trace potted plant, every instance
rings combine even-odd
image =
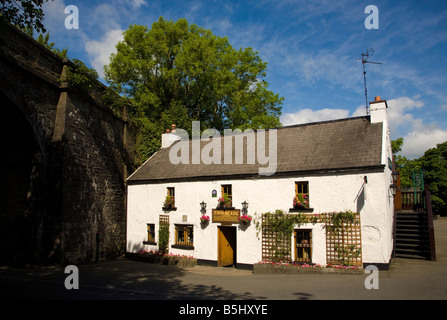
[[[296,209],[304,209],[309,208],[309,206],[308,195],[297,194],[293,199],[293,208]]]
[[[221,197],[218,199],[218,203],[217,208],[222,209],[224,207],[225,201],[223,197]]]
[[[228,194],[224,194],[223,198],[224,200],[224,206],[225,208],[229,208],[232,207],[232,200],[226,195]]]
[[[232,206],[232,201],[225,193],[222,198],[221,196],[218,200],[218,203],[217,208],[222,209],[227,208],[231,208]]]
[[[239,221],[240,223],[245,225],[249,224],[252,220],[252,217],[248,215],[243,215],[239,217]]]
[[[203,214],[200,218],[200,220],[202,224],[206,224],[210,221],[210,217],[204,214],[204,216]]]

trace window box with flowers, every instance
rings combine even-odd
[[[174,197],[167,195],[163,204],[163,208],[162,206],[163,211],[175,211],[178,209],[175,206],[175,201]]]
[[[232,201],[225,193],[224,196],[218,199],[217,209],[229,209],[234,210],[234,207],[232,207]]]
[[[314,209],[309,207],[309,201],[308,196],[307,194],[303,195],[304,194],[297,194],[293,199],[293,208],[289,209],[289,212],[313,212]]]

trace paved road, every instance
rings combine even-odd
[[[79,266],[79,289],[66,290],[64,283],[69,274],[65,274],[63,269],[55,267],[39,267],[17,268],[0,266],[0,289],[3,299],[34,300],[46,299],[55,300],[163,300],[219,300],[223,301],[236,300],[254,300],[258,303],[269,300],[431,300],[447,300],[447,218],[435,219],[437,261],[395,259],[389,271],[379,271],[378,289],[365,289],[365,281],[370,274],[350,275],[326,274],[254,274],[250,271],[233,269],[199,266],[189,269],[170,266],[155,265],[123,259],[95,264]]]

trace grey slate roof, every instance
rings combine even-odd
[[[276,128],[277,136],[277,165],[275,175],[302,174],[325,171],[343,171],[362,168],[381,168],[382,136],[382,123],[371,124],[368,116],[343,119]],[[129,183],[181,180],[225,179],[233,177],[254,176],[259,176],[259,167],[267,167],[267,165],[253,164],[247,164],[245,155],[243,164],[224,164],[224,157],[223,132],[222,137],[218,138],[221,142],[221,149],[222,159],[221,164],[171,164],[168,154],[173,146],[158,151],[127,179]],[[210,141],[201,141],[200,145],[202,150]],[[175,143],[188,143],[191,151],[192,140]],[[266,149],[268,146],[268,130],[266,130]],[[233,158],[235,144],[233,140]],[[269,154],[267,149],[265,155]]]

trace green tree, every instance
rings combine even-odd
[[[413,187],[413,171],[418,171],[421,169],[419,160],[417,159],[412,160],[405,157],[397,153],[401,152],[404,141],[403,137],[391,141],[393,154],[395,156],[396,166],[399,171],[400,175],[401,183],[401,188],[409,188]]]
[[[213,35],[211,31],[189,23],[183,18],[175,22],[166,20],[161,17],[150,28],[139,25],[132,25],[124,34],[124,40],[117,45],[117,53],[112,55],[110,64],[105,68],[106,79],[117,91],[132,99],[132,110],[128,110],[133,119],[139,122],[145,135],[146,145],[141,148],[145,158],[159,149],[161,133],[173,123],[186,130],[191,130],[191,120],[200,121],[202,128],[214,128],[220,131],[224,129],[270,128],[280,126],[279,119],[283,98],[268,90],[268,83],[264,80],[267,64],[250,48],[235,50],[230,44],[227,38]]]
[[[429,185],[432,203],[433,212],[444,215],[447,214],[447,141],[438,145],[434,148],[428,149],[421,158],[412,160],[408,159],[404,156],[398,154],[401,150],[404,142],[403,138],[399,138],[392,141],[392,149],[395,156],[397,167],[400,172],[401,184],[402,188],[409,188],[413,187],[413,172],[418,172],[423,169],[424,175],[424,183]]]
[[[424,171],[424,175],[425,183],[429,184],[432,202],[433,211],[439,214],[447,215],[447,141],[437,145],[436,148],[432,148],[426,151],[423,156],[419,159],[421,166]]]
[[[1,5],[0,10],[0,22],[8,22],[22,29],[26,27],[31,27],[40,32],[46,32],[46,31],[42,22],[44,18],[44,14],[42,9],[42,5],[49,0],[0,0]]]
[[[393,154],[396,155],[400,152],[401,152],[403,144],[403,138],[396,138],[398,139],[394,140],[391,141],[392,151]]]
[[[54,42],[49,43],[50,34],[48,33],[44,34],[40,33],[36,40],[38,42],[46,47],[51,50],[58,55],[63,58],[67,58],[67,54],[68,48],[61,50],[55,47],[54,48],[55,44]],[[31,34],[28,35],[33,36],[33,32],[31,29]]]

